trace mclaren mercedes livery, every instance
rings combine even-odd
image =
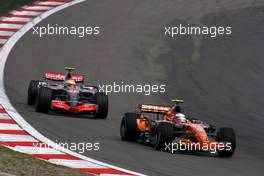
[[[28,89],[28,98],[27,103],[30,105],[35,105],[36,111],[38,112],[47,113],[50,111],[61,111],[71,113],[85,113],[94,114],[95,117],[105,119],[108,113],[108,96],[104,93],[99,91],[97,86],[84,85],[84,76],[80,75],[72,75],[71,73],[75,68],[66,67],[67,74],[53,73],[45,73],[45,81],[35,80],[31,80]]]

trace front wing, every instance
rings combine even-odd
[[[51,104],[51,108],[53,109],[62,110],[66,111],[70,113],[77,113],[86,112],[97,111],[97,106],[98,105],[94,104],[87,103],[75,106],[71,106],[65,102],[61,101],[53,100]]]

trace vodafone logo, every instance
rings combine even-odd
[[[57,80],[64,80],[66,76],[66,75],[59,74],[45,73],[45,77],[46,79]]]
[[[65,80],[66,75],[65,74],[53,73],[45,73],[45,79],[47,79],[61,81]],[[79,75],[72,75],[72,79],[73,79],[77,82],[82,82],[84,81],[84,77]]]
[[[72,78],[73,79],[77,82],[82,82],[84,80],[83,76],[81,76],[73,75]]]

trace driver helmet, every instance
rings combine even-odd
[[[75,80],[73,79],[67,79],[69,80],[65,80],[64,85],[67,89],[71,89],[72,88],[73,89],[76,85]]]
[[[178,121],[182,121],[182,122],[186,121],[186,118],[184,114],[182,113],[177,113],[175,116],[176,120]]]

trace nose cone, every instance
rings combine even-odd
[[[72,107],[76,107],[78,104],[78,92],[76,91],[68,91],[68,96],[70,104]]]
[[[78,105],[78,101],[77,100],[75,101],[71,101],[71,103],[70,103],[72,107],[76,107]]]

